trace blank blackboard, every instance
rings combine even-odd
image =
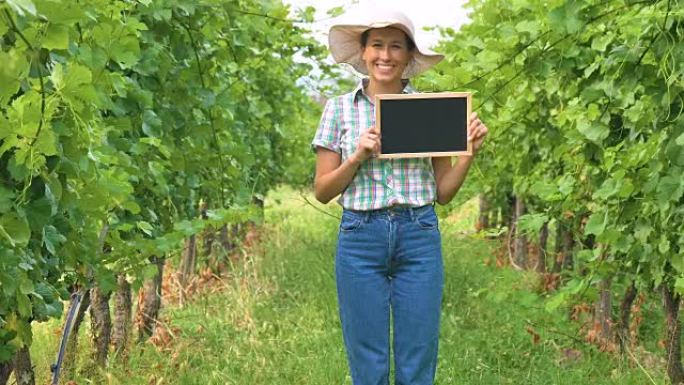
[[[427,94],[396,94],[376,95],[376,125],[381,133],[381,151],[380,158],[397,158],[450,156],[471,153],[470,145],[467,141],[468,116],[471,110],[471,93],[429,93]]]

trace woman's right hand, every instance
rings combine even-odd
[[[381,137],[380,133],[376,127],[372,126],[365,132],[360,136],[357,144],[357,148],[353,156],[356,160],[360,163],[366,160],[371,157],[376,155],[380,153]]]

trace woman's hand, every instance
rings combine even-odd
[[[473,112],[470,117],[468,141],[472,143],[472,147],[473,155],[478,153],[488,132],[488,128],[484,124],[478,117],[477,113]]]
[[[353,156],[357,162],[361,163],[371,157],[376,155],[380,153],[380,147],[381,143],[380,141],[381,135],[375,126],[371,127],[365,132],[360,136],[357,144],[357,148]]]

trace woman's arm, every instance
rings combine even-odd
[[[481,147],[488,130],[486,126],[478,118],[476,113],[473,113],[470,118],[469,134],[468,141],[472,143],[473,156],[460,156],[453,166],[450,157],[432,158],[432,162],[437,190],[437,202],[442,205],[449,203],[453,198],[464,182],[474,157]]]
[[[372,127],[360,136],[357,149],[349,158],[342,162],[340,154],[331,150],[322,147],[318,147],[316,153],[316,171],[314,183],[315,198],[323,203],[327,203],[336,196],[343,192],[351,182],[361,163],[375,153],[379,153],[380,147],[380,135],[376,128]]]
[[[319,146],[317,150],[316,161],[316,173],[314,183],[315,198],[322,203],[327,203],[336,196],[340,194],[350,183],[358,168],[361,163],[351,158],[347,159],[343,164],[341,161],[341,154]]]

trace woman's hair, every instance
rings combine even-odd
[[[361,45],[362,47],[366,47],[371,29],[366,29],[361,35]],[[408,50],[410,51],[414,50],[416,46],[413,40],[403,31],[402,32],[405,37]]]

